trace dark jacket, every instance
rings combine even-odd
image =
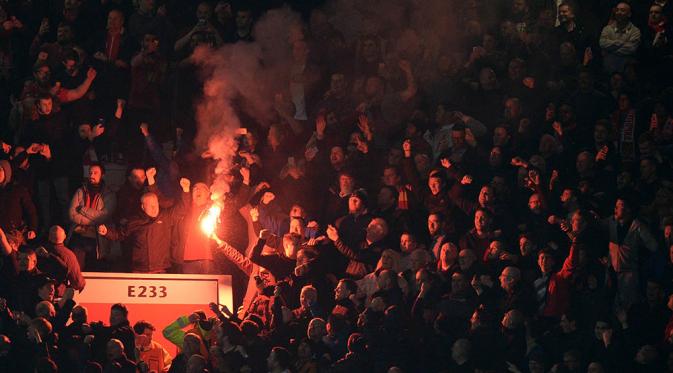
[[[86,282],[81,272],[80,266],[74,253],[62,244],[57,244],[49,247],[50,256],[56,256],[59,260],[59,266],[61,262],[65,268],[65,274],[63,278],[56,278],[56,280],[65,285],[79,291],[84,289]],[[42,262],[38,264],[42,269]],[[45,271],[49,272],[51,271],[45,268]]]
[[[185,199],[188,193],[183,193],[183,198],[171,208],[161,210],[157,218],[152,218],[144,214],[133,218],[125,225],[119,228],[108,228],[107,238],[115,241],[126,240],[132,251],[132,271],[137,272],[155,272],[167,270],[171,265],[170,258],[171,238],[172,228],[184,214]],[[153,184],[149,190],[155,189]]]
[[[367,241],[362,241],[358,248],[348,246],[341,238],[334,242],[334,245],[339,252],[344,256],[350,260],[346,269],[346,274],[354,278],[359,279],[365,276],[369,273],[373,272],[383,250],[379,245],[379,243],[368,244]]]
[[[361,354],[357,353],[349,352],[346,356],[339,360],[330,367],[329,372],[332,373],[345,372],[343,373],[352,372],[365,372],[371,369],[371,365],[369,356],[365,354]]]
[[[260,238],[257,243],[253,248],[250,260],[254,263],[269,270],[278,281],[285,279],[290,278],[294,272],[294,269],[296,265],[296,260],[287,257],[279,253],[275,253],[270,255],[262,255],[262,251],[265,245],[266,241]],[[278,236],[273,238],[278,239]]]
[[[96,361],[105,362],[107,361],[106,346],[109,340],[114,338],[120,340],[124,346],[124,353],[128,356],[134,356],[135,352],[135,335],[128,321],[125,321],[115,326],[106,326],[101,323],[93,323],[91,326],[95,337],[92,346],[93,353]]]
[[[12,229],[21,229],[26,227],[30,230],[36,230],[38,223],[36,208],[32,200],[28,189],[23,185],[12,180],[12,169],[10,163],[3,159],[0,163],[5,175],[4,181],[0,185],[0,206],[2,206],[2,214],[0,214],[0,227],[7,233]]]

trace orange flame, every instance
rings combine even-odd
[[[221,212],[221,208],[217,205],[213,204],[207,211],[203,216],[200,222],[201,229],[206,235],[210,237],[214,232]]]

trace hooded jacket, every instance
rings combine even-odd
[[[200,326],[198,322],[194,323],[190,323],[189,316],[181,316],[175,321],[164,328],[162,332],[163,336],[172,343],[179,348],[182,348],[185,336],[189,333],[193,333],[201,337],[200,344],[200,354],[205,357],[208,357],[208,348],[216,341],[216,333],[212,330],[205,330]],[[183,330],[186,326],[192,326],[188,331]]]
[[[2,206],[2,212],[0,215],[0,227],[7,232],[12,229],[20,229],[27,228],[30,230],[36,230],[38,223],[37,211],[27,188],[23,185],[12,181],[12,167],[8,160],[0,160],[0,167],[4,172],[5,178],[0,184],[0,206]]]

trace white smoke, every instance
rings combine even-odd
[[[287,93],[289,88],[289,74],[292,64],[292,42],[304,38],[303,31],[307,26],[303,24],[299,15],[288,8],[269,10],[256,22],[253,34],[255,42],[227,45],[215,50],[204,48],[197,49],[191,57],[208,77],[204,87],[204,97],[197,109],[198,133],[195,141],[197,147],[204,155],[217,161],[215,180],[212,188],[217,194],[229,190],[223,176],[231,167],[236,150],[235,141],[237,130],[247,124],[241,122],[241,114],[252,118],[264,127],[268,127],[275,116],[273,105],[276,93]],[[455,47],[457,28],[454,2],[442,0],[375,0],[363,2],[354,0],[332,0],[321,9],[332,27],[343,35],[353,50],[362,35],[373,35],[388,42],[382,44],[382,54],[411,61],[417,75],[432,76],[438,56]]]
[[[291,47],[288,40],[290,33],[299,23],[299,16],[287,8],[268,11],[256,24],[254,30],[255,42],[227,45],[215,50],[204,47],[196,49],[191,58],[208,77],[204,85],[204,96],[197,108],[198,131],[195,141],[196,147],[207,157],[217,161],[214,181],[211,189],[215,198],[228,191],[229,187],[223,177],[232,166],[232,161],[237,149],[235,139],[240,128],[246,127],[246,123],[241,123],[242,112],[263,125],[268,125],[273,115],[273,106],[275,93],[287,89],[287,72],[291,63]]]

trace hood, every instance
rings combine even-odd
[[[0,183],[0,187],[3,187],[7,185],[11,182],[12,173],[12,169],[10,164],[9,161],[5,160],[0,160],[0,166],[4,171],[5,176],[4,180]]]

